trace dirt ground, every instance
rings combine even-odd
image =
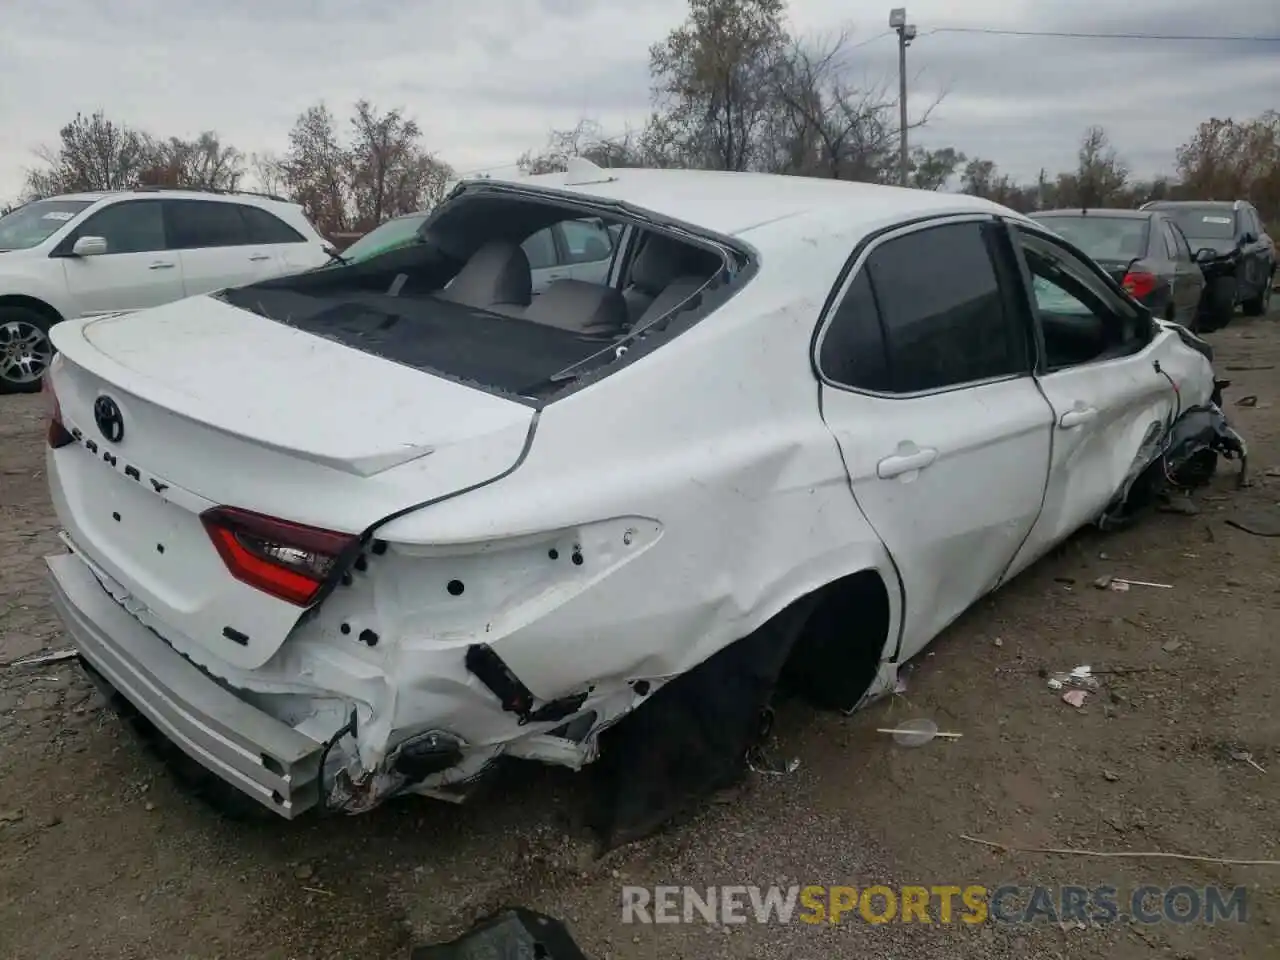
[[[1259,958],[1280,956],[1280,867],[1006,852],[961,839],[965,834],[1008,844],[1280,860],[1280,706],[1276,693],[1280,615],[1280,540],[1250,535],[1224,522],[1240,509],[1280,509],[1280,314],[1213,334],[1232,420],[1252,444],[1254,487],[1237,494],[1232,464],[1196,499],[1199,515],[1156,514],[1119,535],[1084,534],[965,615],[909,671],[907,693],[848,717],[818,715],[797,707],[781,712],[771,752],[777,762],[800,759],[791,774],[753,774],[743,786],[651,840],[599,858],[581,822],[585,776],[537,767],[517,769],[463,807],[412,798],[359,818],[246,826],[223,821],[183,794],[73,667],[0,668],[0,958],[402,958],[410,945],[450,938],[496,907],[521,903],[563,918],[592,960],[640,958],[820,958],[861,955],[900,958]],[[847,884],[1007,884],[1140,886],[1247,886],[1247,922],[1101,926],[865,924],[623,925],[619,903],[622,885]],[[0,397],[0,663],[65,644],[46,594],[42,557],[58,548],[43,475],[41,398]],[[1103,671],[1104,687],[1077,710],[1037,673],[1081,665]],[[911,717],[929,717],[963,737],[906,750],[874,730]],[[1173,584],[1111,593],[1090,585],[1102,574]]]

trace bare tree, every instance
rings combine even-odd
[[[700,166],[726,170],[749,170],[756,158],[757,135],[773,107],[772,78],[788,40],[783,24],[784,0],[689,0],[689,13],[684,23],[650,49],[650,65],[655,97],[677,148],[687,157],[701,159]]]
[[[260,190],[265,193],[275,195],[282,195],[288,191],[285,172],[283,168],[283,161],[278,157],[270,153],[255,153],[250,156],[249,166]]]
[[[348,156],[350,167],[350,189],[357,229],[369,229],[389,217],[428,207],[439,201],[452,172],[450,168],[425,151],[420,142],[421,130],[417,122],[396,109],[381,113],[366,99],[356,103],[351,121],[353,137]]]
[[[1128,168],[1118,157],[1104,129],[1099,126],[1092,126],[1084,133],[1078,153],[1078,163],[1075,171],[1059,175],[1057,185],[1057,201],[1059,205],[1084,208],[1105,206],[1124,201],[1128,177]]]
[[[919,147],[912,150],[910,157],[910,186],[920,189],[937,191],[942,189],[952,178],[956,172],[967,160],[965,154],[950,146],[932,150]]]
[[[352,165],[351,152],[339,139],[334,116],[325,104],[320,103],[309,108],[298,117],[289,135],[289,147],[280,164],[282,179],[290,194],[301,205],[312,222],[324,233],[350,230],[351,226],[351,190],[349,172]]]
[[[36,154],[44,163],[44,168],[27,171],[26,185],[29,195],[38,197],[76,191],[126,189],[135,186],[141,173],[152,165],[152,144],[145,134],[106,118],[102,110],[88,116],[79,114],[59,131],[60,142],[57,148],[41,148]]]
[[[1280,112],[1272,109],[1249,121],[1212,118],[1200,124],[1192,138],[1178,149],[1176,156],[1177,171],[1181,182],[1177,190],[1181,196],[1200,199],[1225,199],[1250,198],[1267,217],[1280,217]]]
[[[885,84],[861,87],[851,81],[847,33],[830,40],[795,41],[777,62],[772,73],[775,100],[780,110],[771,129],[783,137],[783,148],[773,150],[776,171],[875,182],[888,182],[895,177],[900,130],[897,100],[888,95]],[[910,128],[924,127],[942,97],[929,104],[910,124]],[[931,170],[928,179],[936,179],[937,171]],[[943,183],[958,164],[956,159]],[[917,165],[924,155],[916,153]]]
[[[245,173],[245,156],[234,147],[222,143],[214,131],[204,131],[193,140],[186,140],[176,137],[149,143],[150,166],[139,173],[139,181],[147,185],[230,191],[238,188]]]

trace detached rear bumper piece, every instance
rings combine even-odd
[[[87,564],[72,553],[45,558],[51,574],[52,600],[74,643],[86,661],[165,736],[202,767],[289,820],[318,804],[320,761],[324,746],[244,701],[217,684],[130,615],[101,586]]]

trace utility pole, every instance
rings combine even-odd
[[[905,8],[895,8],[890,11],[889,27],[898,33],[899,60],[900,166],[899,175],[900,185],[904,187],[908,186],[909,166],[907,105],[906,48],[917,35],[917,26],[907,24]]]

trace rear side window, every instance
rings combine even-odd
[[[1188,243],[1180,228],[1172,221],[1165,221],[1166,228],[1174,240],[1180,259],[1191,260],[1192,256]]]
[[[825,376],[836,383],[878,392],[891,392],[893,385],[890,377],[883,330],[868,272],[865,268],[858,271],[836,310],[820,347],[819,366]]]
[[[305,243],[305,239],[298,231],[267,211],[257,207],[245,205],[238,205],[238,209],[245,222],[250,244],[274,244]]]
[[[876,248],[866,263],[883,326],[893,392],[908,393],[932,390],[1029,371],[1026,342],[1007,313],[988,245],[989,234],[981,223],[969,222],[925,228],[887,242]]]
[[[239,205],[216,201],[192,200],[170,200],[165,202],[169,226],[169,234],[174,247],[180,249],[192,249],[247,245],[251,243],[245,219],[241,216]]]
[[[850,284],[837,307],[821,343],[818,366],[829,380],[851,387],[885,393],[909,394],[1030,372],[1027,332],[1007,307],[993,262],[994,226],[977,223],[960,223],[929,227],[886,242],[874,249]]]

